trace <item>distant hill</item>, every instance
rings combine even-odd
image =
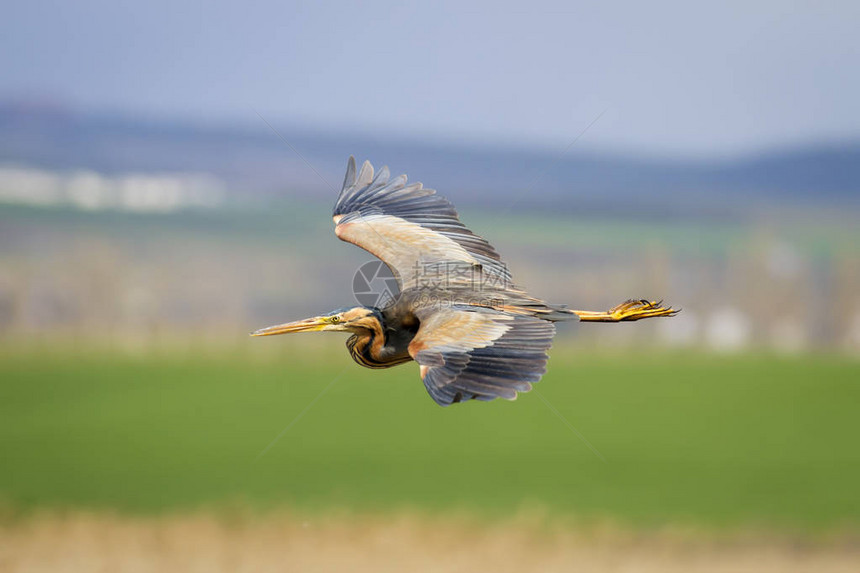
[[[281,195],[331,197],[339,186],[348,155],[371,160],[377,167],[387,163],[395,173],[404,172],[455,198],[458,203],[478,202],[502,210],[526,208],[564,210],[615,208],[621,203],[643,211],[731,209],[747,205],[764,206],[775,203],[842,205],[860,206],[860,142],[775,151],[754,157],[712,162],[676,162],[588,152],[574,148],[563,155],[542,150],[474,146],[382,138],[377,136],[307,130],[277,125],[278,136],[261,121],[259,127],[217,126],[125,116],[73,113],[61,109],[0,105],[0,163],[56,170],[87,169],[110,175],[134,172],[204,172],[224,180],[234,200],[265,199]],[[294,147],[322,177],[318,176],[290,147]]]

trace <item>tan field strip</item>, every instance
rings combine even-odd
[[[761,534],[699,534],[685,530],[638,532],[605,526],[564,528],[522,519],[491,525],[466,518],[356,516],[307,518],[286,514],[258,516],[229,516],[205,513],[162,517],[128,517],[105,514],[53,513],[0,521],[0,572],[217,572],[418,571],[461,572],[482,571],[507,572],[539,571],[680,572],[860,572],[860,544],[845,536],[806,542]]]

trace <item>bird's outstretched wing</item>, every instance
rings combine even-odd
[[[441,406],[472,399],[488,401],[497,398],[515,399],[518,392],[529,391],[545,372],[548,358],[546,352],[550,347],[556,329],[552,323],[535,317],[510,314],[486,308],[466,306],[441,309],[427,308],[416,311],[421,321],[420,328],[409,346],[409,353],[420,366],[421,377],[432,398]]]
[[[354,158],[350,157],[343,187],[333,211],[336,235],[342,240],[355,244],[376,256],[388,265],[399,282],[401,290],[416,286],[421,275],[431,269],[436,273],[451,274],[450,268],[472,269],[480,273],[485,280],[492,280],[499,284],[510,284],[511,277],[498,253],[487,241],[473,233],[460,222],[454,206],[446,199],[418,183],[407,184],[407,178],[404,174],[391,179],[388,168],[384,167],[375,174],[372,166],[367,160],[357,172]]]

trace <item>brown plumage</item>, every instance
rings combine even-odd
[[[345,331],[353,333],[346,344],[355,362],[370,368],[385,368],[413,360],[419,363],[419,373],[431,397],[442,406],[470,399],[491,400],[498,397],[514,399],[518,392],[529,391],[545,372],[549,349],[555,330],[554,322],[576,318],[590,322],[618,322],[673,315],[678,311],[647,300],[629,300],[606,312],[572,310],[537,299],[514,285],[510,273],[493,246],[470,231],[459,220],[457,212],[449,201],[418,183],[408,184],[405,174],[392,179],[386,166],[376,173],[368,161],[357,172],[354,158],[350,158],[343,187],[334,209],[335,233],[340,239],[355,244],[383,260],[397,279],[401,291],[394,302],[384,308],[357,307],[335,311],[326,315],[257,330],[255,336],[308,331]]]

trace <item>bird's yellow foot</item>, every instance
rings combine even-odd
[[[605,312],[583,311],[572,311],[583,321],[608,322],[634,321],[646,318],[657,317],[667,317],[676,315],[680,310],[662,306],[662,301],[650,301],[643,299],[638,300],[630,299]]]

